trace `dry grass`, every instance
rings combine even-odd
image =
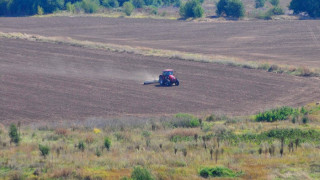
[[[62,44],[79,47],[95,49],[100,49],[114,52],[118,52],[129,53],[146,56],[150,56],[163,57],[173,59],[177,59],[191,61],[210,63],[215,63],[252,69],[259,69],[266,70],[270,72],[281,73],[287,73],[292,75],[301,76],[320,76],[320,69],[315,69],[304,67],[296,67],[287,65],[279,64],[269,64],[265,62],[256,62],[223,56],[213,55],[209,55],[168,50],[147,48],[148,47],[137,47],[122,45],[111,44],[107,43],[103,43],[88,41],[84,41],[73,39],[69,37],[47,37],[38,35],[21,33],[8,33],[0,32],[0,37],[4,38],[15,39],[19,39],[38,42],[44,42],[49,43]]]

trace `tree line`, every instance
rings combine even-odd
[[[98,11],[101,7],[108,8],[116,8],[121,7],[126,15],[130,15],[134,8],[141,8],[145,6],[148,6],[154,9],[154,14],[158,13],[156,8],[160,7],[169,6],[180,7],[179,13],[181,17],[186,18],[190,17],[195,18],[202,17],[204,13],[204,9],[202,7],[203,0],[189,0],[183,3],[179,0],[0,0],[0,16],[24,16],[48,14],[58,11],[68,11],[73,13],[77,12],[94,13]],[[217,9],[216,12],[218,16],[226,16],[239,18],[245,16],[245,8],[241,0],[219,0],[216,5]],[[320,17],[320,0],[292,0],[288,8],[296,14],[303,13],[312,17]],[[274,7],[267,13],[274,15],[284,14],[284,12],[279,5],[279,0],[269,0]],[[256,8],[264,7],[266,0],[255,0],[255,4]]]

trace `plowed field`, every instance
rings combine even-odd
[[[157,49],[165,49],[196,53],[220,55],[238,58],[245,60],[276,63],[320,68],[320,21],[315,20],[291,21],[251,21],[205,22],[201,23],[169,20],[139,19],[115,18],[83,17],[71,17],[29,18],[0,18],[0,31],[5,32],[21,32],[46,36],[72,37],[76,39],[135,46],[149,47]]]
[[[81,119],[92,117],[103,117],[129,115],[161,115],[182,112],[196,113],[194,114],[217,112],[235,115],[249,114],[264,109],[282,105],[288,105],[297,106],[320,99],[320,84],[317,79],[296,77],[254,70],[207,63],[192,62],[174,59],[169,59],[157,57],[148,57],[124,53],[115,53],[106,51],[89,49],[64,45],[0,38],[0,122],[21,121],[26,122],[42,120],[58,120]],[[180,87],[159,87],[155,85],[141,85],[144,80],[156,78],[163,68],[174,68],[181,83]],[[41,32],[46,34],[52,30],[42,28]],[[34,27],[32,31],[41,31]]]

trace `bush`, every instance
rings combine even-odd
[[[284,107],[274,109],[266,111],[262,113],[260,113],[255,117],[256,121],[260,122],[261,121],[273,122],[279,120],[284,120],[288,119],[290,115],[297,115],[295,114],[299,113],[297,109],[292,109],[294,108],[284,106]]]
[[[268,11],[270,14],[271,15],[283,15],[284,13],[284,11],[280,6],[276,6],[272,8]]]
[[[270,3],[274,6],[278,6],[279,4],[279,0],[270,0]]]
[[[41,154],[45,159],[48,154],[49,154],[50,150],[48,146],[43,145],[39,144],[39,149]]]
[[[96,13],[98,11],[100,4],[101,3],[97,0],[82,0],[81,5],[82,9],[87,13]]]
[[[230,169],[225,167],[221,167],[217,166],[219,167],[210,168],[206,167],[200,170],[199,175],[200,173],[200,176],[205,178],[212,177],[236,177],[242,174],[242,172],[234,172]]]
[[[224,13],[226,16],[239,18],[244,16],[245,15],[245,11],[244,6],[241,0],[220,0],[217,5],[217,8],[216,12],[218,16],[222,16]]]
[[[118,0],[103,0],[101,4],[105,7],[110,8],[115,8],[119,7],[119,3]]]
[[[191,127],[196,127],[200,126],[200,124],[199,119],[193,116],[194,115],[180,113],[175,115],[175,119],[172,123],[173,126],[177,128],[178,127],[187,127],[187,128],[189,127],[193,128]]]
[[[17,145],[19,144],[20,140],[20,136],[18,132],[17,128],[15,124],[11,124],[10,127],[9,132],[10,142],[12,142],[16,144]]]
[[[66,5],[66,9],[68,12],[75,13],[75,5],[73,4],[70,3],[72,2],[68,2]]]
[[[104,145],[107,150],[109,151],[111,146],[111,141],[107,136],[104,141]]]
[[[131,15],[134,9],[134,7],[132,3],[130,2],[125,2],[123,5],[123,10],[126,15],[129,16]]]
[[[150,172],[146,169],[139,166],[135,167],[134,168],[134,169],[131,175],[132,180],[154,180],[154,178]]]
[[[204,11],[199,0],[191,0],[181,6],[180,7],[179,13],[181,17],[186,18],[190,18],[190,17],[194,18],[198,18],[203,16],[204,12]]]
[[[85,145],[83,141],[80,141],[78,144],[78,149],[82,151],[82,153],[85,149]]]
[[[255,7],[258,8],[264,7],[265,4],[265,0],[255,0]]]
[[[304,13],[309,13],[307,14],[311,17],[320,17],[320,1],[314,0],[292,0],[289,6],[289,9],[294,11],[295,14]]]
[[[131,1],[135,8],[143,8],[145,4],[144,0],[131,0]]]

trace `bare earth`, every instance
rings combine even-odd
[[[300,66],[306,66],[320,68],[320,21],[316,20],[286,21],[248,21],[210,22],[203,23],[179,21],[167,20],[141,19],[112,18],[90,17],[62,17],[36,18],[29,17],[25,18],[0,18],[0,31],[5,32],[21,32],[48,36],[71,37],[76,39],[135,46],[139,46],[163,49],[175,50],[198,53],[228,56],[253,61],[272,62]]]
[[[282,105],[289,105],[296,106],[315,101],[320,99],[320,85],[319,80],[310,78],[303,78],[240,68],[207,63],[201,63],[155,57],[147,57],[124,53],[115,53],[99,50],[94,50],[63,45],[16,40],[0,39],[0,122],[5,123],[12,121],[21,121],[26,122],[42,120],[83,119],[91,117],[104,117],[128,115],[161,115],[181,112],[200,113],[208,113],[215,112],[236,115],[249,114],[264,109]],[[159,87],[155,85],[141,85],[144,80],[156,78],[163,68],[174,68],[182,85],[178,87]]]

